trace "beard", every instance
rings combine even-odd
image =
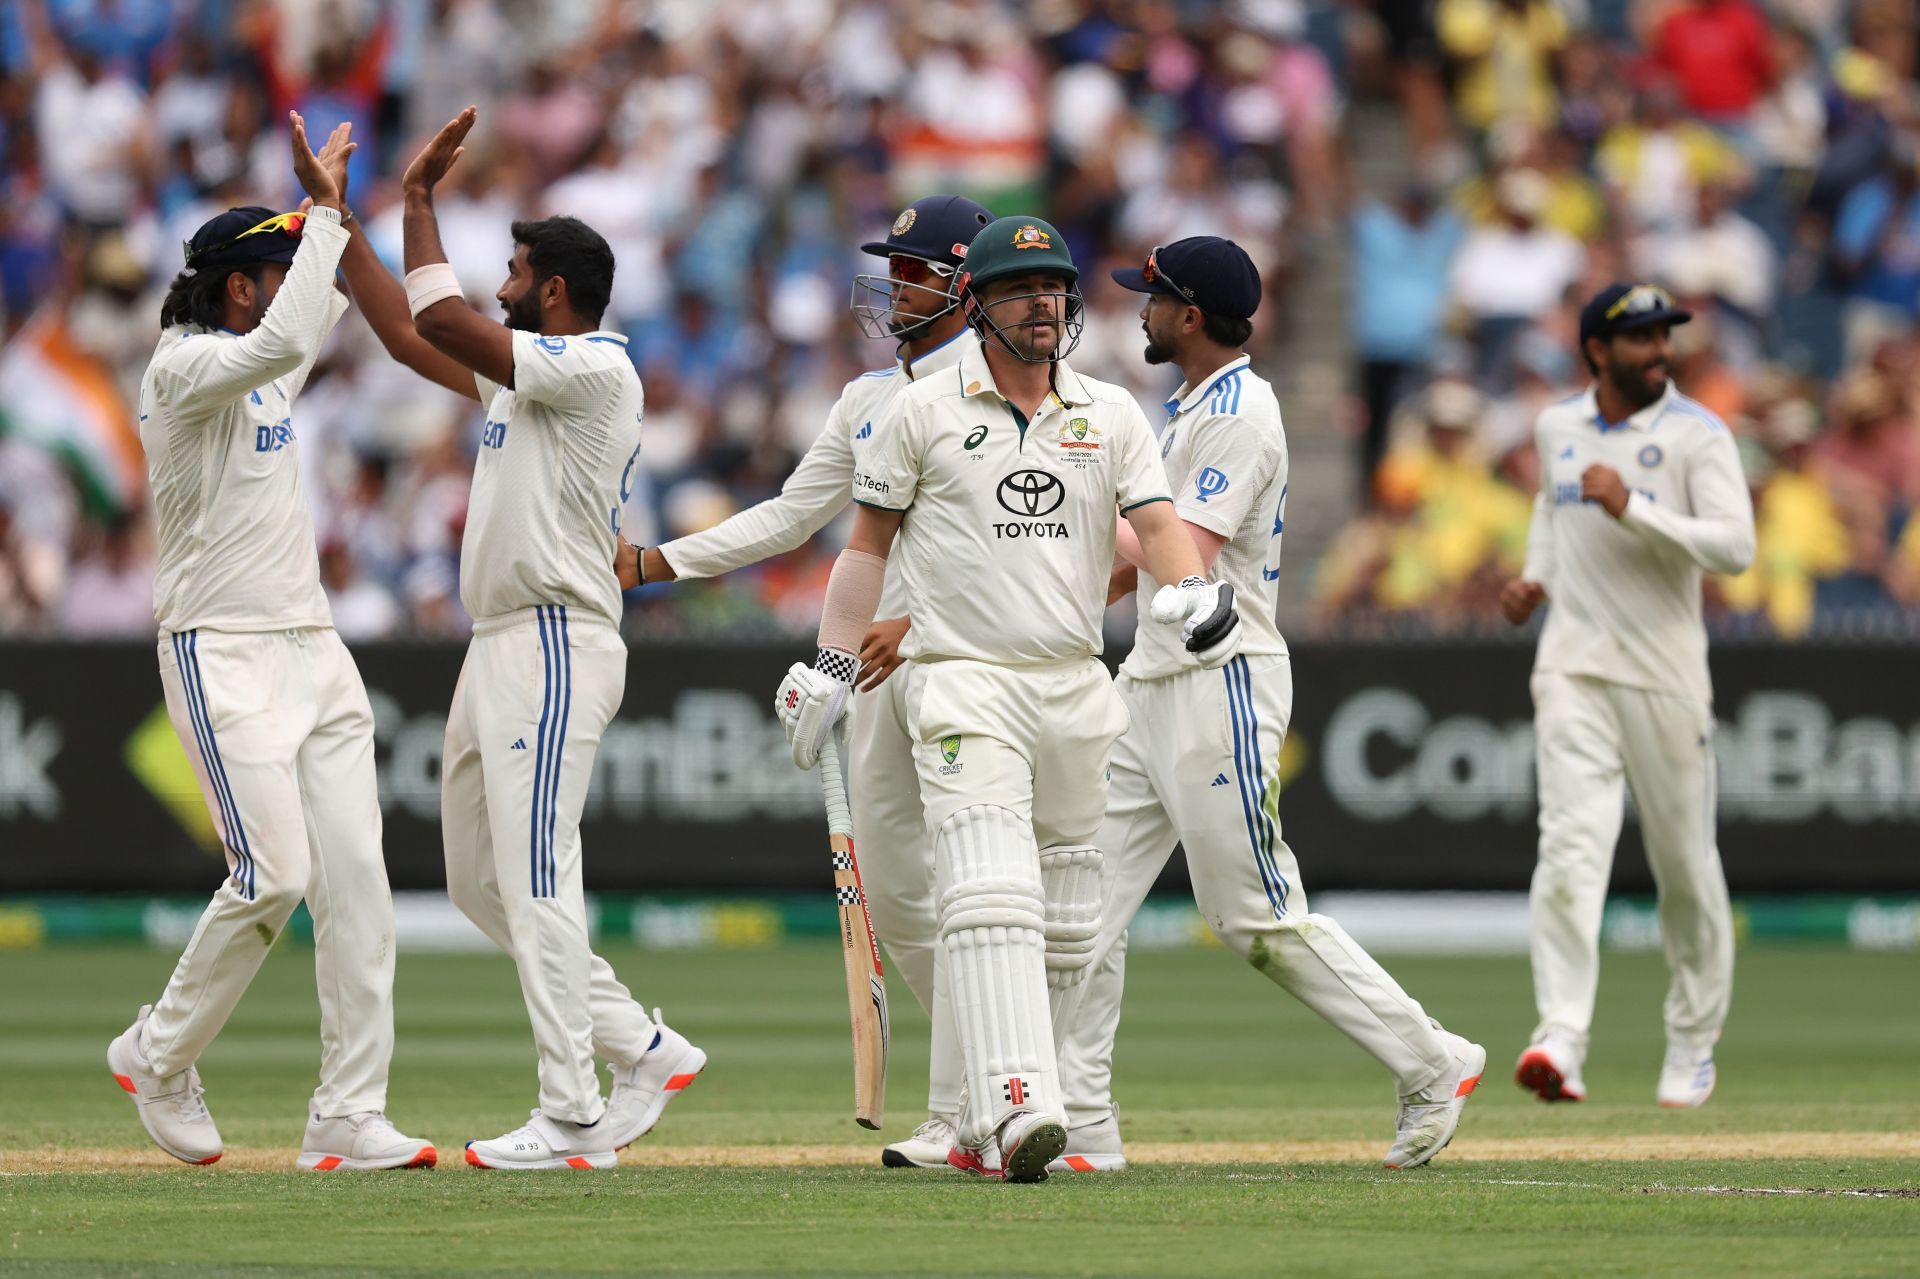
[[[1637,409],[1646,407],[1659,399],[1665,392],[1670,375],[1670,368],[1664,360],[1627,369],[1616,369],[1609,378],[1618,394]],[[1657,377],[1651,371],[1658,368]]]
[[[1144,349],[1144,360],[1151,365],[1160,365],[1172,362],[1176,356],[1173,351],[1149,338]]]
[[[540,311],[537,292],[530,291],[504,304],[507,327],[515,330],[536,333],[540,331]]]

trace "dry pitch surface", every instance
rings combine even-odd
[[[1392,1127],[1391,1088],[1368,1060],[1252,972],[1217,951],[1135,955],[1116,1071],[1133,1170],[1008,1188],[941,1172],[884,1171],[852,1119],[848,1052],[836,951],[806,946],[763,951],[610,955],[634,989],[711,1052],[711,1068],[613,1174],[480,1174],[458,1160],[461,1141],[510,1128],[534,1101],[526,1026],[510,967],[492,957],[402,957],[392,1116],[440,1142],[442,1167],[430,1173],[319,1177],[290,1171],[318,1049],[309,951],[277,952],[202,1070],[230,1152],[217,1166],[190,1170],[151,1150],[100,1059],[105,1042],[164,980],[173,956],[136,949],[66,948],[0,958],[0,1270],[30,1274],[728,1273],[1259,1275],[1576,1274],[1912,1275],[1920,1271],[1920,1027],[1916,957],[1785,948],[1744,953],[1719,1094],[1699,1112],[1667,1113],[1652,1105],[1663,974],[1654,956],[1608,957],[1586,1104],[1545,1107],[1514,1088],[1506,1072],[1531,1022],[1522,960],[1400,959],[1388,964],[1437,1017],[1489,1045],[1490,1071],[1455,1144],[1429,1170],[1389,1175],[1378,1166]],[[899,989],[887,1139],[911,1130],[924,1077],[924,1020]]]

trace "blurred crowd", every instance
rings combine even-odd
[[[1368,0],[741,0],[12,0],[0,21],[0,634],[150,634],[152,545],[131,406],[185,238],[211,214],[237,204],[295,205],[283,120],[297,108],[316,134],[354,122],[350,201],[388,264],[399,265],[398,176],[420,141],[469,102],[481,120],[437,205],[447,252],[475,304],[492,310],[516,217],[572,213],[607,236],[618,262],[608,326],[627,333],[647,394],[644,476],[626,520],[637,543],[696,530],[776,491],[847,379],[892,357],[847,316],[851,276],[885,266],[858,253],[911,198],[948,190],[1054,221],[1082,266],[1089,318],[1076,366],[1158,405],[1172,386],[1140,360],[1137,305],[1105,273],[1185,234],[1225,234],[1250,249],[1268,286],[1253,345],[1258,367],[1278,378],[1313,316],[1288,316],[1295,283],[1343,254],[1352,389],[1344,418],[1360,449],[1358,514],[1316,566],[1316,625],[1339,630],[1477,627],[1525,547],[1532,412],[1585,381],[1570,339],[1576,299],[1612,277],[1657,277],[1688,299],[1701,317],[1681,330],[1680,385],[1734,423],[1750,458],[1762,525],[1756,570],[1712,589],[1726,622],[1791,636],[1849,611],[1899,610],[1920,596],[1920,426],[1920,195],[1915,185],[1915,23],[1906,0]],[[392,364],[350,312],[301,398],[295,421],[335,621],[349,638],[464,635],[457,556],[481,411]],[[726,579],[635,592],[627,620],[636,636],[812,633],[837,526],[806,549]],[[1391,159],[1362,156],[1353,103],[1389,103]]]
[[[1674,331],[1676,385],[1729,422],[1741,444],[1756,507],[1758,554],[1748,573],[1707,583],[1710,622],[1719,632],[1794,638],[1810,634],[1912,634],[1920,597],[1920,520],[1914,520],[1920,436],[1920,93],[1915,92],[1916,12],[1906,0],[1667,0],[1644,4],[1539,0],[1441,0],[1402,8],[1396,85],[1410,135],[1424,140],[1401,185],[1351,211],[1355,420],[1362,450],[1360,509],[1316,568],[1315,626],[1338,633],[1461,634],[1500,630],[1494,596],[1521,569],[1538,469],[1531,433],[1537,410],[1587,384],[1575,341],[1579,304],[1613,278],[1666,284],[1697,317]]]

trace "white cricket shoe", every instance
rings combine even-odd
[[[1717,1070],[1711,1046],[1701,1047],[1669,1042],[1657,1089],[1657,1102],[1663,1108],[1695,1108],[1706,1102],[1714,1090],[1717,1078]]]
[[[200,1166],[216,1162],[223,1154],[223,1143],[203,1098],[204,1090],[195,1066],[165,1077],[156,1074],[148,1063],[143,1046],[147,1021],[153,1007],[142,1006],[133,1024],[110,1042],[106,1055],[110,1070],[121,1087],[133,1096],[141,1122],[156,1145],[174,1158]]]
[[[1550,1032],[1522,1052],[1516,1065],[1515,1080],[1521,1087],[1533,1092],[1543,1101],[1585,1101],[1587,1093],[1581,1074],[1585,1052],[1570,1038],[1563,1034]]]
[[[591,1126],[548,1118],[535,1108],[527,1124],[493,1140],[468,1142],[465,1153],[466,1162],[476,1168],[537,1170],[558,1169],[603,1169],[617,1166],[618,1158],[606,1118]]]
[[[359,1171],[435,1167],[438,1152],[430,1142],[402,1135],[381,1111],[367,1111],[341,1117],[310,1116],[296,1165],[300,1170],[327,1171],[338,1170]]]
[[[1074,1172],[1079,1173],[1121,1171],[1127,1168],[1116,1109],[1098,1121],[1068,1127],[1065,1150],[1048,1164],[1049,1173]]]
[[[883,1166],[894,1168],[947,1168],[951,1166],[947,1157],[957,1142],[956,1126],[947,1118],[933,1116],[921,1124],[911,1136],[883,1148],[881,1160]]]
[[[655,1039],[639,1062],[625,1068],[611,1068],[612,1086],[602,1124],[611,1124],[613,1149],[623,1149],[655,1127],[667,1104],[693,1083],[707,1063],[707,1054],[662,1021],[660,1008],[652,1011],[657,1030]]]
[[[1004,1181],[1020,1183],[1045,1181],[1052,1161],[1061,1155],[1067,1145],[1067,1132],[1064,1124],[1051,1116],[1031,1111],[1013,1113],[1001,1126],[999,1132],[999,1148]]]
[[[1385,1168],[1396,1170],[1422,1166],[1448,1145],[1457,1130],[1467,1100],[1483,1078],[1486,1062],[1486,1049],[1460,1036],[1443,1030],[1442,1035],[1453,1051],[1455,1065],[1422,1091],[1401,1098],[1395,1140],[1384,1160]]]

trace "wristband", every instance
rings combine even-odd
[[[464,292],[451,265],[445,261],[425,265],[409,272],[405,278],[405,286],[411,314],[415,319],[427,308],[447,298],[464,298]]]
[[[313,204],[308,208],[308,217],[318,217],[323,221],[330,221],[337,225],[344,226],[346,220],[352,215],[325,205]]]

